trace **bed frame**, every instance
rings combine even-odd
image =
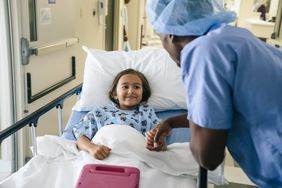
[[[65,100],[74,95],[78,95],[81,92],[82,88],[82,84],[79,84],[79,85],[70,90],[65,93],[44,106],[34,112],[5,129],[1,131],[0,132],[0,144],[1,144],[3,140],[15,133],[21,129],[28,125],[31,128],[32,136],[33,154],[35,155],[37,154],[36,133],[36,128],[38,125],[38,119],[43,115],[52,109],[56,107],[58,109],[59,123],[59,132],[61,136],[62,130],[62,114],[63,104]],[[199,169],[199,173],[197,185],[197,188],[207,188],[208,183],[207,170],[204,168],[200,166]]]

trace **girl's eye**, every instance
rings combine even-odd
[[[142,87],[138,86],[134,86],[134,89],[140,89]]]
[[[127,85],[123,85],[122,88],[123,89],[128,89],[128,86]]]

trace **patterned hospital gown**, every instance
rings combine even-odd
[[[106,125],[117,124],[128,125],[134,128],[144,135],[144,134],[151,129],[161,121],[155,113],[154,109],[150,106],[146,104],[142,104],[138,106],[135,110],[122,110],[113,104],[102,107],[97,107],[91,111],[87,114],[86,114],[84,118],[80,120],[80,122],[74,125],[73,132],[75,138],[78,139],[82,135],[86,136],[91,140],[99,129]]]

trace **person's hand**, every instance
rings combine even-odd
[[[155,144],[154,140],[157,130],[155,129],[153,129],[149,131],[145,134],[147,143],[146,144],[146,148],[152,151],[164,151],[168,148],[167,147],[165,140],[165,136],[161,136],[157,144],[156,142]]]
[[[171,134],[171,129],[170,124],[165,121],[163,121],[154,128],[145,134],[147,143],[146,146],[146,148],[152,151],[163,151],[167,149],[165,139],[165,137]]]
[[[110,153],[111,149],[109,147],[102,145],[96,144],[92,144],[91,147],[88,148],[88,150],[89,154],[97,159],[102,160],[106,158],[107,158]]]
[[[151,129],[151,130],[145,133],[146,143],[146,148],[149,148],[147,149],[152,150],[154,145],[154,138],[156,133],[156,129]]]

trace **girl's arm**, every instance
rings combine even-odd
[[[96,111],[93,110],[85,115],[78,123],[73,126],[73,130],[72,130],[74,137],[78,140],[80,136],[84,135],[85,137],[89,138],[90,141],[98,130],[96,123],[96,120],[94,114]]]
[[[95,111],[92,111],[87,114],[84,117],[78,124],[74,125],[73,130],[74,137],[78,139],[76,144],[79,150],[82,150],[87,152],[92,156],[96,158],[101,160],[105,158],[109,155],[111,149],[105,146],[92,143],[91,140],[96,132],[98,131],[98,129],[96,125],[95,117],[94,115]]]
[[[111,149],[106,146],[93,143],[85,136],[83,136],[83,135],[79,137],[76,144],[79,150],[85,151],[89,153],[89,154],[97,159],[102,160],[106,158],[109,154],[111,150]]]

